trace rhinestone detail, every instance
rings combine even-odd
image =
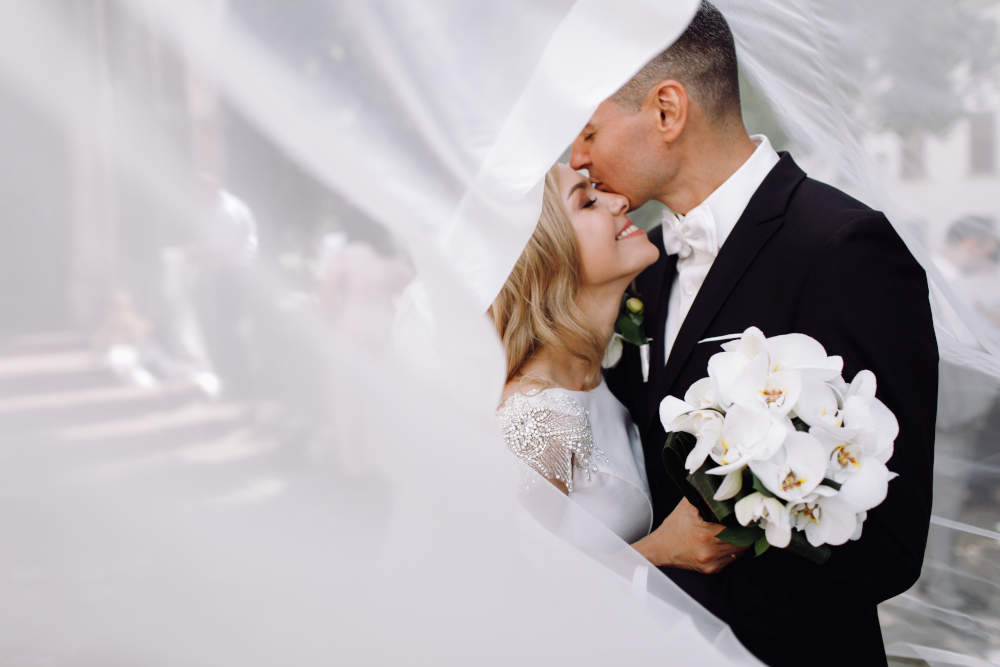
[[[607,457],[595,445],[587,411],[573,397],[542,391],[532,395],[520,393],[512,394],[496,412],[505,444],[516,457],[547,479],[555,479],[564,483],[570,492],[573,488],[573,469],[585,471],[588,483],[592,473],[599,472],[596,462]]]

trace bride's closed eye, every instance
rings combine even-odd
[[[596,197],[592,199],[589,199],[583,204],[581,208],[586,209],[591,207],[597,202],[597,198]]]

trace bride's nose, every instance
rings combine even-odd
[[[629,208],[629,201],[624,195],[611,195],[612,199],[609,203],[609,210],[614,215],[618,215],[626,213]]]

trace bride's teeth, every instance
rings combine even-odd
[[[633,224],[621,231],[616,238],[616,240],[620,240],[639,229]]]

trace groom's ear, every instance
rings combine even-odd
[[[689,99],[685,86],[676,80],[666,80],[655,86],[650,94],[649,103],[649,113],[656,115],[656,126],[664,140],[669,143],[675,142],[681,134],[687,122],[689,106]]]

